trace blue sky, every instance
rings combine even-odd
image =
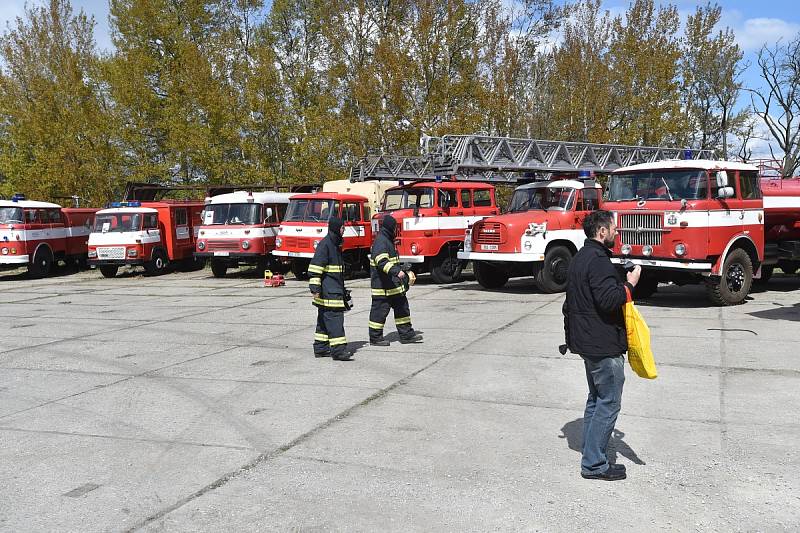
[[[796,1],[782,0],[721,0],[716,2],[723,7],[723,25],[733,29],[750,65],[743,78],[746,86],[757,87],[761,85],[756,63],[756,53],[763,44],[773,44],[780,39],[788,40],[800,32],[800,11],[796,7]],[[111,47],[108,19],[108,0],[71,0],[75,11],[82,9],[88,14],[93,15],[97,24],[95,36],[98,47],[102,50],[110,51]],[[23,14],[25,0],[0,0],[0,28],[4,31],[7,24]],[[683,18],[695,10],[697,5],[704,5],[706,1],[672,0],[671,3],[677,6]],[[628,0],[604,0],[604,7],[614,14],[623,14],[628,5]],[[42,5],[46,0],[27,0],[30,5]],[[749,105],[749,97],[743,95],[739,105]]]

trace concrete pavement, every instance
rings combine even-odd
[[[627,466],[629,479],[614,483],[582,480],[579,475],[581,420],[586,388],[581,359],[556,351],[563,338],[560,295],[540,294],[528,280],[515,281],[501,291],[483,291],[473,280],[442,287],[422,278],[410,293],[413,324],[426,335],[423,343],[379,348],[367,345],[369,281],[350,281],[357,307],[345,317],[348,339],[358,350],[352,363],[312,358],[310,347],[316,318],[304,283],[291,280],[282,288],[263,288],[259,278],[235,272],[226,279],[214,279],[209,271],[146,277],[134,272],[111,280],[89,271],[33,281],[12,272],[0,276],[0,477],[0,529],[10,531],[260,531],[271,530],[402,531],[653,531],[795,531],[800,529],[800,423],[796,414],[800,391],[800,356],[796,339],[800,308],[800,280],[776,276],[767,291],[734,308],[709,307],[699,287],[666,287],[639,307],[649,324],[660,375],[656,381],[641,380],[628,369],[622,410],[612,442],[612,457]]]

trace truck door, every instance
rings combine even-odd
[[[173,213],[172,221],[173,225],[174,247],[173,256],[169,259],[182,259],[191,253],[192,248],[191,229],[188,218],[188,213],[186,208],[176,208]]]
[[[742,229],[746,234],[750,235],[754,242],[757,250],[764,250],[763,200],[760,186],[760,182],[757,171],[738,171],[738,185],[737,189],[741,203],[741,210],[739,215],[742,225]]]
[[[342,218],[345,224],[344,235],[347,249],[360,248],[369,248],[371,244],[369,240],[370,233],[366,227],[370,225],[369,218],[365,218],[362,212],[365,206],[360,202],[344,202],[342,205]]]
[[[742,212],[742,202],[737,198],[738,191],[730,198],[719,198],[719,185],[716,172],[709,175],[710,189],[710,198],[711,208],[708,214],[709,219],[707,236],[708,248],[708,255],[713,256],[721,255],[725,250],[732,237],[742,232],[742,220],[740,216]],[[727,172],[727,180],[729,187],[736,187],[736,175],[732,172]]]
[[[458,227],[451,218],[457,216],[459,212],[463,212],[459,205],[458,190],[454,189],[439,188],[437,192],[437,221],[438,235],[443,241],[454,240],[463,240],[463,236],[464,230]]]

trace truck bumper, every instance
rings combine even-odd
[[[22,265],[28,264],[31,256],[27,255],[0,255],[0,268],[6,269],[10,269],[17,268]]]
[[[125,265],[139,266],[144,265],[145,261],[140,258],[138,259],[89,259],[88,263],[91,267],[112,265],[115,266],[127,266]]]
[[[457,254],[458,259],[477,261],[494,262],[515,262],[519,263],[536,262],[544,261],[544,254],[501,253],[485,252],[468,252],[462,251]]]
[[[399,258],[401,263],[424,263],[425,261],[425,256],[415,256],[411,255],[411,256],[400,255]]]
[[[623,264],[628,261],[646,268],[655,268],[669,270],[694,272],[701,273],[705,272],[710,273],[714,264],[708,262],[686,261],[658,259],[618,257],[612,257],[611,260],[613,264]]]
[[[255,264],[262,258],[267,257],[268,254],[257,254],[237,252],[194,252],[194,258],[211,259],[232,260],[241,263],[250,263]]]

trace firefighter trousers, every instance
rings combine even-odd
[[[313,347],[314,355],[338,357],[345,353],[347,344],[344,327],[344,312],[341,310],[336,310],[318,307],[318,315]]]
[[[394,312],[395,324],[399,335],[401,339],[406,339],[414,337],[415,333],[411,323],[409,303],[406,294],[395,295],[397,296],[383,297],[373,297],[371,307],[369,318],[369,337],[371,342],[383,339],[383,328],[391,308]]]

